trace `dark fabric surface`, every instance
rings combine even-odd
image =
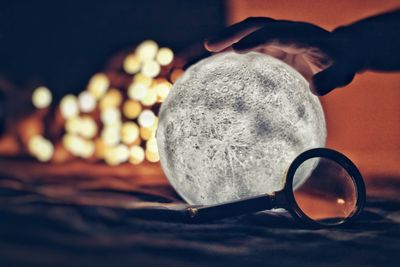
[[[51,166],[22,161],[1,160],[0,165],[0,266],[227,266],[398,266],[400,261],[400,202],[394,198],[370,198],[360,221],[350,227],[344,229],[314,230],[302,229],[284,212],[265,212],[203,224],[192,225],[168,221],[159,217],[160,211],[155,211],[152,205],[168,207],[183,203],[166,182],[159,169],[147,166],[131,169],[124,167],[114,170],[95,165],[82,165]],[[398,184],[394,183],[390,188],[400,193]]]

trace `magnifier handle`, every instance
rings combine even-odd
[[[275,207],[275,195],[270,195],[267,194],[226,203],[210,206],[191,206],[185,209],[185,219],[190,222],[202,222],[215,220],[242,215],[244,214],[257,212],[271,209]]]

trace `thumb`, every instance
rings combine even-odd
[[[349,63],[339,62],[334,62],[331,66],[324,70],[315,74],[312,79],[311,90],[318,95],[324,95],[328,93],[334,89],[338,87],[342,87],[348,84],[352,81],[354,77],[356,72],[351,67]]]

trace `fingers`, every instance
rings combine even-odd
[[[260,29],[252,32],[233,45],[235,51],[243,53],[263,45],[272,44],[270,43],[286,45],[290,44],[298,47],[302,47],[306,48],[311,46],[323,49],[323,45],[324,41],[329,34],[329,32],[317,26],[308,23],[287,21],[277,21],[273,23],[267,23]]]
[[[335,88],[344,86],[352,81],[357,71],[356,64],[338,52],[335,44],[330,37],[331,33],[313,24],[302,22],[287,21],[281,20],[277,21],[269,18],[249,18],[226,29],[218,35],[207,40],[205,44],[206,48],[212,52],[218,52],[226,49],[232,46],[236,52],[243,53],[253,50],[261,51],[268,54],[272,54],[296,68],[306,79],[311,80],[310,87],[313,92],[318,95],[325,95]],[[312,76],[319,68],[324,70]]]
[[[326,94],[338,87],[342,87],[350,83],[353,79],[355,75],[356,71],[353,70],[348,62],[336,62],[328,68],[318,73],[313,76],[312,81],[310,88],[313,93],[321,96]]]
[[[241,39],[245,36],[254,31],[258,29],[267,23],[273,22],[274,20],[269,18],[259,17],[251,17],[243,21],[233,25],[225,29],[220,33],[212,37],[205,41],[205,48],[211,52],[219,52],[225,49]]]

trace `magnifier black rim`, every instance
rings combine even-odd
[[[340,152],[326,148],[315,148],[306,151],[297,156],[290,166],[287,173],[286,179],[285,192],[288,203],[288,210],[296,220],[306,224],[307,226],[315,228],[321,228],[338,227],[353,221],[361,212],[364,207],[366,198],[365,185],[361,174],[358,169],[352,161]],[[295,199],[293,188],[293,178],[298,167],[305,161],[311,158],[315,158],[316,157],[322,157],[330,159],[341,165],[348,173],[352,177],[356,187],[357,193],[356,207],[353,213],[346,219],[336,224],[324,224],[312,219],[303,212],[298,205]]]

